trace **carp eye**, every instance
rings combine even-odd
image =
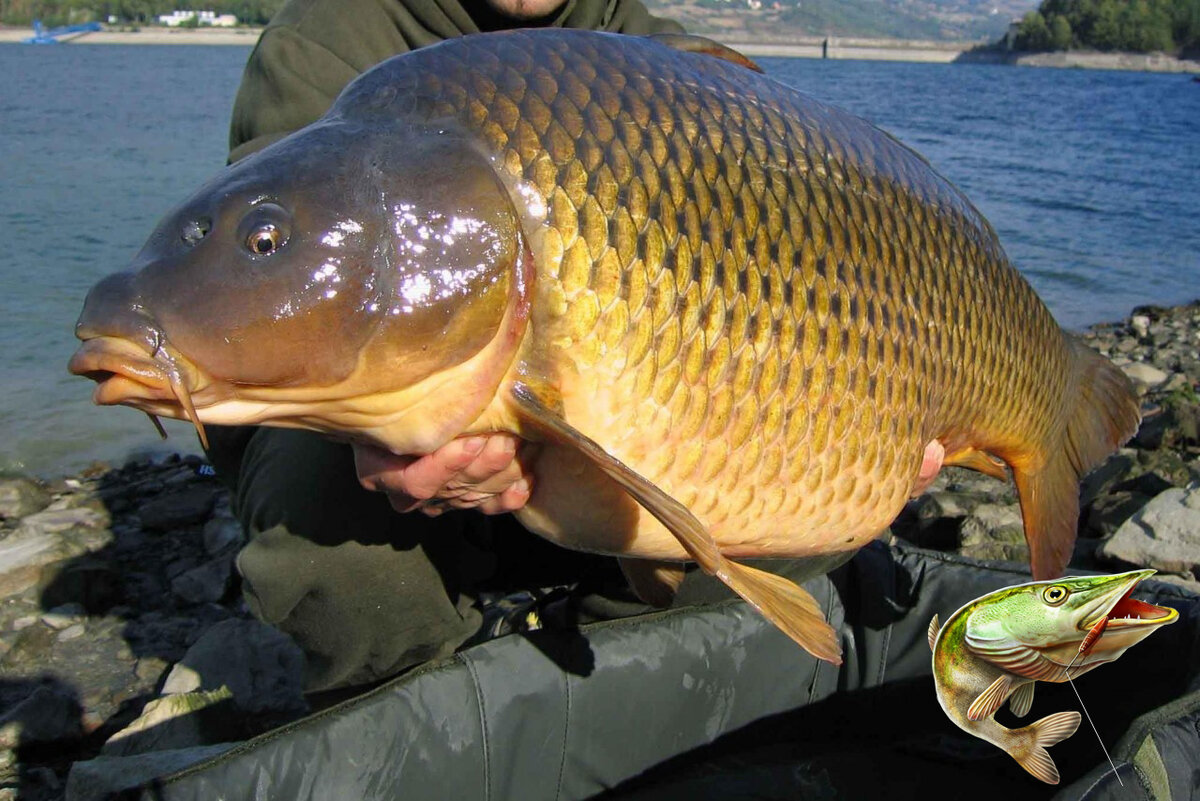
[[[292,219],[289,211],[274,203],[267,202],[259,204],[250,210],[242,220],[238,228],[238,236],[248,251],[255,256],[269,256],[286,244],[289,238]]]
[[[283,234],[277,227],[271,224],[266,224],[252,232],[247,239],[246,245],[255,255],[268,255],[274,252],[283,242]]]
[[[1056,606],[1060,604],[1069,596],[1069,591],[1064,587],[1060,585],[1053,585],[1043,590],[1043,599],[1047,604]]]

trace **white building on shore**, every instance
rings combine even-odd
[[[177,10],[167,14],[158,16],[159,23],[170,27],[176,27],[188,22],[193,18],[196,18],[200,26],[223,27],[235,27],[238,23],[237,17],[232,14],[223,14],[219,15],[210,10],[205,11],[191,10]]]

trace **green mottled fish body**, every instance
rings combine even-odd
[[[1017,717],[1023,717],[1031,710],[1035,681],[1065,682],[1116,659],[1155,630],[1176,620],[1178,611],[1129,598],[1134,586],[1155,571],[1143,570],[1111,576],[1071,577],[1004,588],[961,607],[940,627],[936,616],[931,622],[929,633],[937,698],[949,718],[962,729],[1003,749],[1037,779],[1057,785],[1059,773],[1046,748],[1072,735],[1080,723],[1080,714],[1073,711],[1054,713],[1026,727],[1010,729],[994,720],[994,715],[1006,702]]]

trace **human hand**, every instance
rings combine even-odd
[[[532,445],[508,434],[491,434],[454,439],[431,454],[423,456],[398,456],[380,448],[361,444],[354,444],[356,470],[360,482],[366,489],[385,493],[394,509],[400,512],[419,510],[430,516],[437,516],[448,508],[466,509],[474,508],[486,514],[497,514],[519,510],[528,501],[532,487],[532,476],[527,464],[532,455]]]

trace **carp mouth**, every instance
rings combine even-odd
[[[203,446],[207,449],[208,441],[204,427],[197,413],[192,397],[196,383],[193,378],[194,368],[157,336],[153,352],[125,339],[107,336],[100,336],[85,340],[70,360],[68,367],[69,372],[97,381],[92,400],[99,405],[126,405],[141,410],[148,415],[161,436],[167,437],[158,417],[162,416],[190,421],[194,426]]]

